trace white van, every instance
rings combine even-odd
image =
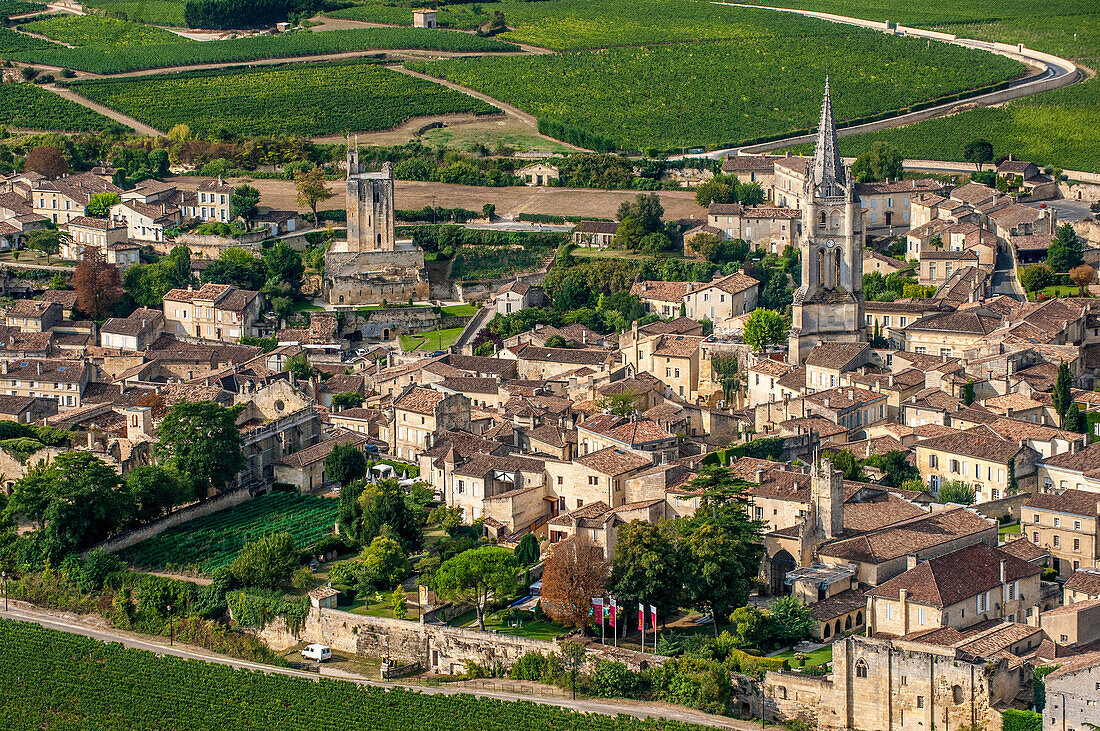
[[[303,658],[320,662],[330,660],[332,656],[332,652],[329,646],[318,644],[310,644],[303,649],[301,653]]]

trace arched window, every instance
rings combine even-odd
[[[857,611],[855,622],[856,626],[859,626],[863,624],[862,612],[861,611]]]
[[[827,224],[827,215],[825,211],[821,211],[819,218],[819,229],[825,229]]]
[[[838,248],[835,252],[834,273],[834,277],[833,282],[834,286],[839,286],[841,281],[841,252]]]
[[[834,211],[831,215],[830,220],[830,228],[833,230],[839,230],[840,226],[840,218],[837,212]]]
[[[842,631],[841,627],[841,623],[839,619],[837,619],[835,623],[835,632],[838,636]]]
[[[829,638],[832,633],[831,624],[825,623],[823,630],[823,638]]]
[[[846,631],[852,629],[852,619],[851,615],[850,615],[846,617],[845,622],[845,626],[844,628]]]
[[[864,660],[860,659],[856,665],[856,676],[860,678],[866,678],[868,675],[868,669],[866,664]]]
[[[825,251],[822,249],[818,249],[818,262],[817,283],[819,286],[823,286],[825,282]]]

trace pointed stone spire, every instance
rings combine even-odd
[[[831,105],[831,96],[829,80],[826,76],[824,96],[813,162],[812,187],[825,187],[825,195],[838,195],[842,192],[836,189],[835,184],[846,185],[844,165],[839,153],[836,128]]]

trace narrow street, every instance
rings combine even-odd
[[[1020,301],[1026,300],[1026,296],[1015,276],[1012,266],[1012,258],[1003,248],[998,249],[992,283],[994,295],[1005,295]]]

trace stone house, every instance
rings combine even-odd
[[[1096,641],[1100,639],[1100,599],[1092,599],[1052,608],[1041,613],[1039,618],[1042,629],[1052,641],[1062,646],[1077,648],[1087,648],[1095,646]]]
[[[903,330],[904,342],[904,350],[917,354],[937,355],[944,359],[962,356],[964,352],[977,346],[1001,325],[1002,318],[994,312],[981,308],[976,308],[971,310],[929,314],[911,323]]]
[[[917,466],[925,482],[935,495],[943,484],[952,481],[960,481],[970,485],[974,490],[976,502],[997,500],[1009,495],[1010,479],[1014,473],[1018,490],[1025,492],[1034,485],[1038,452],[1016,441],[1001,438],[982,427],[921,440],[914,445]]]
[[[1063,586],[1063,600],[1066,605],[1081,601],[1100,599],[1100,567],[1096,568],[1082,568],[1077,570]]]
[[[413,27],[429,29],[438,27],[437,12],[435,9],[423,8],[417,8],[413,10]]]
[[[122,193],[121,189],[91,172],[68,175],[51,181],[43,179],[34,183],[29,193],[29,198],[34,214],[42,216],[56,224],[64,224],[75,218],[86,216],[86,205],[95,193],[111,192]]]
[[[652,454],[654,463],[665,463],[675,460],[678,456],[678,438],[652,420],[644,418],[618,416],[610,414],[596,414],[577,425],[577,433],[578,455],[582,456],[611,447],[626,449],[642,453]]]
[[[804,207],[805,201],[806,178],[812,158],[791,156],[775,160],[773,167],[774,173],[772,196],[774,203],[779,206],[800,209]]]
[[[763,404],[778,401],[782,401],[784,397],[797,396],[801,394],[801,387],[795,390],[786,389],[778,382],[794,370],[794,366],[783,361],[778,361],[765,358],[756,358],[749,367],[746,374],[747,394],[747,406],[753,407]],[[803,373],[803,380],[799,386],[805,383],[805,378]]]
[[[0,395],[0,420],[11,421],[26,424],[34,423],[56,414],[58,409],[58,402],[51,398],[8,395]]]
[[[731,275],[717,278],[708,283],[694,284],[683,299],[687,310],[687,317],[698,320],[710,320],[718,327],[736,317],[750,312],[757,307],[760,285],[758,281],[740,272]]]
[[[740,183],[746,185],[755,183],[763,190],[767,198],[772,198],[774,184],[776,156],[758,155],[727,155],[722,164],[721,170],[724,175],[736,177]]]
[[[726,240],[740,239],[750,244],[750,248],[764,248],[773,253],[779,253],[788,245],[797,245],[801,231],[801,213],[798,209],[764,206],[745,206],[736,203],[732,204],[711,203],[708,208],[707,225],[721,232],[719,238]]]
[[[961,269],[979,266],[978,257],[975,251],[969,249],[962,251],[933,249],[921,252],[918,279],[920,285],[940,287],[944,285],[954,273]]]
[[[529,307],[543,306],[546,298],[542,287],[533,285],[520,281],[518,278],[506,284],[495,293],[494,300],[497,313],[504,316]]]
[[[236,423],[241,433],[246,466],[237,476],[238,484],[266,484],[274,479],[276,465],[286,456],[312,446],[321,439],[322,427],[320,416],[311,398],[286,380],[276,380],[258,389],[251,390],[244,385],[234,397],[234,404],[245,404],[237,417]]]
[[[1046,174],[1034,163],[1017,160],[1011,155],[996,168],[997,177],[1002,179],[1011,185],[1019,186],[1022,193],[1028,196],[1030,200],[1039,200],[1058,196],[1058,186],[1054,178]]]
[[[868,365],[874,365],[877,360],[869,343],[852,343],[827,342],[816,344],[805,360],[806,378],[806,386],[811,391],[824,390],[842,385],[844,374],[859,370]]]
[[[618,529],[623,525],[636,520],[649,523],[657,523],[664,519],[664,507],[666,501],[662,498],[624,504],[612,509],[603,501],[598,501],[553,518],[548,523],[549,538],[551,545],[573,536],[580,535],[591,540],[603,550],[604,556],[610,560],[614,553]]]
[[[329,422],[334,426],[366,436],[379,436],[379,422],[384,419],[377,410],[359,407],[353,407],[329,414]]]
[[[573,243],[579,246],[606,248],[610,246],[618,230],[618,222],[592,221],[580,221],[572,232],[571,239]]]
[[[1070,451],[1045,457],[1038,464],[1040,487],[1046,491],[1064,491],[1071,488],[1100,495],[1100,444],[1093,444],[1077,451]]]
[[[654,281],[642,281],[633,283],[629,294],[636,296],[641,300],[647,314],[656,314],[664,318],[675,318],[679,316],[684,306],[684,298],[693,284],[688,282]]]
[[[197,338],[234,342],[245,336],[256,336],[258,332],[256,326],[261,315],[262,295],[258,292],[239,289],[231,285],[207,283],[197,290],[192,288],[170,290],[165,296],[163,302],[166,331],[172,334]]]
[[[949,627],[961,630],[983,621],[1001,619],[1038,626],[1041,568],[985,544],[979,543],[924,562],[911,561],[914,566],[900,575],[866,592],[870,632],[901,636],[934,628]]]
[[[4,314],[4,324],[10,328],[18,328],[19,332],[32,333],[38,333],[50,331],[62,322],[63,318],[62,306],[58,303],[48,301],[20,299],[13,303]]]
[[[631,501],[627,496],[627,483],[631,477],[654,466],[652,456],[616,447],[608,447],[598,451],[576,457],[572,462],[546,462],[551,496],[557,499],[556,509],[559,514],[600,501],[614,508]]]
[[[208,179],[200,182],[194,196],[186,196],[182,207],[183,218],[228,223],[232,220],[231,213],[231,198],[233,186],[225,182],[220,177],[216,179]]]
[[[351,444],[360,449],[369,441],[365,436],[339,428],[335,438],[322,441],[287,455],[277,462],[274,467],[274,482],[295,486],[299,493],[306,494],[322,488],[329,484],[329,479],[325,472],[325,460],[336,446]]]
[[[415,464],[419,454],[433,445],[436,433],[451,429],[470,431],[470,403],[466,396],[456,393],[448,394],[438,390],[413,385],[406,387],[393,401],[393,411],[392,434],[382,438],[389,440],[391,455]]]
[[[944,185],[932,179],[903,179],[899,180],[855,184],[863,215],[864,230],[899,227],[908,228],[911,220],[910,201],[922,195],[942,193]]]
[[[143,351],[160,337],[164,329],[164,315],[162,311],[139,307],[126,318],[109,318],[100,329],[100,341],[102,347],[134,351]]]
[[[88,247],[102,251],[106,255],[112,245],[128,244],[126,223],[116,219],[96,218],[83,216],[73,218],[60,228],[69,234],[69,240],[63,241],[59,253],[61,259],[79,260],[84,249]],[[137,262],[136,258],[131,262],[128,257],[122,264],[129,265]],[[135,246],[134,250],[140,249]]]
[[[1100,567],[1100,494],[1074,489],[1068,489],[1060,493],[1039,493],[1031,495],[1021,510],[1021,532],[1028,536],[1033,543],[1049,552],[1052,558],[1052,567],[1064,578],[1070,578],[1078,569]]]
[[[447,506],[461,509],[464,522],[471,523],[489,514],[485,506],[485,501],[503,494],[537,487],[546,488],[546,471],[544,460],[511,455],[474,454],[464,459],[450,451],[440,459],[444,473],[442,490]],[[507,534],[526,528],[526,524],[518,525],[512,520],[500,520],[503,516],[497,511],[492,511],[492,517],[500,521]],[[547,501],[541,501],[541,508],[548,508]]]
[[[560,178],[560,169],[555,166],[540,162],[524,167],[517,171],[516,175],[524,180],[526,185],[533,186],[548,186],[555,185]]]
[[[1100,687],[1100,652],[1091,652],[1068,660],[1045,678],[1047,703],[1043,713],[1043,731],[1065,731],[1085,729],[1096,720],[1096,700]]]
[[[988,217],[991,222],[998,237],[1006,241],[1014,236],[1029,235],[1054,235],[1058,226],[1056,213],[1050,208],[1040,209],[1018,204],[1012,204],[1006,207],[990,213]]]
[[[156,204],[149,204],[136,200],[129,200],[112,206],[110,210],[110,218],[114,221],[124,222],[126,226],[127,238],[133,241],[162,242],[166,240],[165,232],[179,226],[182,222],[182,216],[179,208],[164,203]]]
[[[547,348],[525,344],[512,349],[507,348],[499,352],[498,360],[515,361],[519,378],[530,380],[549,380],[585,366],[600,374],[609,374],[617,360],[616,353],[610,350],[577,349],[565,348]]]
[[[626,363],[633,367],[635,372],[651,374],[663,382],[669,394],[674,394],[689,402],[695,402],[700,394],[702,371],[701,346],[705,338],[701,336],[659,334],[646,337],[636,337],[622,352]]]
[[[80,407],[83,403],[82,396],[87,385],[94,379],[95,367],[90,362],[52,359],[29,359],[25,360],[0,361],[0,391],[9,395],[51,399],[56,401],[59,409]]]

